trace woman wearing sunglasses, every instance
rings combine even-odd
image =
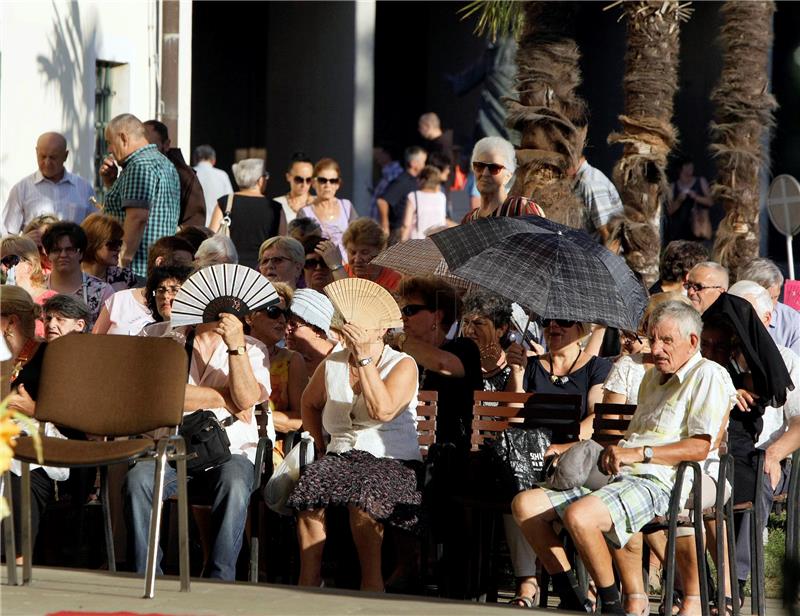
[[[122,227],[118,221],[112,217],[96,213],[89,216],[80,224],[87,236],[87,246],[81,262],[81,267],[84,272],[100,279],[111,285],[115,291],[136,287],[136,277],[129,267],[123,268],[119,267],[119,256],[121,249],[124,232]]]
[[[518,196],[509,197],[507,187],[516,169],[516,157],[514,147],[511,143],[500,137],[493,136],[481,139],[474,146],[471,159],[472,169],[475,176],[476,186],[480,196],[480,206],[472,210],[463,218],[462,223],[470,222],[480,218],[495,216],[514,216],[533,215],[544,216],[544,212],[533,200]]]
[[[285,175],[286,180],[290,188],[289,192],[273,199],[281,206],[287,225],[297,217],[301,209],[311,204],[312,200],[310,190],[313,178],[313,163],[304,153],[298,152],[292,155],[290,166]]]
[[[590,329],[588,324],[576,321],[561,319],[545,319],[543,323],[545,339],[549,350],[547,354],[528,358],[524,349],[518,344],[512,344],[506,351],[507,361],[512,368],[507,391],[558,394],[579,394],[583,397],[580,439],[590,439],[593,431],[593,421],[594,405],[602,400],[604,383],[612,365],[610,360],[592,355],[585,350],[582,344]]]
[[[300,354],[278,345],[285,339],[288,309],[293,297],[293,289],[285,284],[278,282],[273,284],[280,299],[280,303],[252,312],[244,318],[249,330],[249,334],[264,343],[268,351],[271,389],[268,413],[264,416],[268,434],[275,444],[276,438],[290,431],[299,429],[302,423],[300,416],[300,402],[302,394],[308,382],[308,376],[304,360]]]
[[[38,248],[33,241],[23,236],[5,236],[0,243],[0,261],[2,265],[2,270],[9,279],[7,283],[12,284],[25,290],[38,305],[43,305],[45,301],[57,294],[56,292],[47,288],[45,276],[41,268]],[[35,335],[40,338],[44,338],[44,327],[42,322],[37,319],[35,325]]]
[[[338,163],[333,158],[323,158],[314,165],[312,186],[315,192],[315,196],[311,204],[303,208],[298,214],[316,220],[322,228],[323,236],[336,244],[340,251],[343,262],[347,263],[347,255],[342,241],[342,237],[350,222],[357,218],[357,213],[350,200],[337,198],[336,195],[341,185],[341,171]]]

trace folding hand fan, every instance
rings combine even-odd
[[[220,313],[232,313],[240,318],[252,311],[278,303],[280,300],[272,284],[258,272],[248,267],[232,264],[218,264],[200,270],[191,275],[181,287],[173,302],[171,317],[171,326],[175,327],[217,321]]]
[[[396,327],[402,327],[403,323],[399,307],[389,292],[379,285],[369,280],[361,278],[347,278],[334,281],[325,287],[324,291],[345,323],[352,323],[367,329],[388,329]]]

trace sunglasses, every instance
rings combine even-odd
[[[8,255],[0,259],[0,263],[7,268],[15,267],[22,259],[17,255]]]
[[[310,259],[305,261],[304,268],[313,270],[314,269],[326,269],[327,267],[324,261],[319,259]]]
[[[414,304],[410,304],[401,308],[401,312],[403,316],[408,317],[412,317],[421,311],[426,310],[431,310],[428,306],[424,305]]]
[[[578,322],[573,320],[555,319],[549,319],[544,322],[545,326],[549,326],[553,323],[564,329],[569,328],[575,326]]]
[[[334,186],[339,184],[340,180],[340,178],[331,178],[319,177],[319,176],[315,178],[319,184],[324,185],[325,185],[329,183]]]
[[[476,162],[471,163],[475,174],[479,176],[483,174],[484,170],[488,169],[491,175],[494,176],[498,175],[505,167],[502,165],[492,163]]]
[[[722,289],[723,287],[718,285],[712,286],[705,286],[699,283],[687,282],[683,284],[683,288],[687,290],[691,290],[698,293],[706,289]]]
[[[296,184],[301,185],[305,183],[310,185],[313,179],[312,177],[306,177],[306,178],[299,176],[294,176],[292,181]]]
[[[109,241],[105,242],[105,247],[110,250],[120,250],[122,246],[123,242],[122,240],[117,240],[115,241]]]
[[[287,319],[289,315],[289,310],[281,308],[278,306],[270,306],[266,308],[258,311],[265,313],[268,318],[275,320],[282,316]]]

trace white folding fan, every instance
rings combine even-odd
[[[337,311],[335,318],[340,315],[344,323],[352,323],[367,329],[388,329],[403,326],[401,311],[390,293],[379,285],[367,279],[359,278],[345,278],[333,282],[324,287],[324,291]]]
[[[171,316],[171,326],[175,327],[217,321],[220,313],[232,313],[240,318],[254,310],[278,303],[280,300],[271,282],[257,271],[241,265],[231,264],[218,264],[200,270],[191,275],[181,287],[173,302]]]

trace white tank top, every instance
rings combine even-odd
[[[333,453],[343,453],[352,449],[367,451],[375,456],[405,460],[421,460],[417,432],[417,380],[415,378],[413,395],[407,406],[388,422],[381,422],[370,418],[363,395],[355,395],[350,384],[348,360],[349,351],[345,349],[332,353],[325,361],[325,376],[327,399],[322,416],[323,427],[332,436],[326,452]],[[386,346],[377,367],[381,378],[385,379],[399,361],[409,356]]]

